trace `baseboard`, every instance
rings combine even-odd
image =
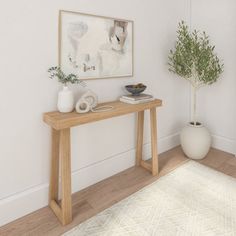
[[[135,149],[131,149],[126,151],[127,152],[120,153],[105,160],[75,171],[72,174],[72,191],[76,192],[91,185],[131,167],[135,165]],[[48,183],[36,186],[27,190],[8,197],[0,200],[0,226],[4,225],[26,215],[43,207],[47,206],[48,202]],[[180,144],[179,143],[178,133],[158,139],[158,152],[161,153],[166,151]],[[143,155],[145,160],[151,157],[151,152],[150,143],[144,145]]]
[[[30,189],[25,191],[0,200],[0,226],[4,225],[17,219],[28,214],[41,208],[47,205],[48,203],[48,184],[42,184],[42,185],[34,187]]]
[[[213,147],[229,153],[236,154],[236,141],[222,136],[216,135],[212,135],[212,141],[213,139],[212,145]]]

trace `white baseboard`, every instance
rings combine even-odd
[[[229,153],[236,154],[236,141],[228,138],[217,135],[212,135],[212,139],[213,139],[212,145],[213,147]]]
[[[132,149],[125,152],[118,154],[98,163],[96,163],[87,167],[77,170],[72,173],[72,191],[76,192],[100,181],[118,173],[135,165],[135,149]],[[0,226],[4,225],[26,215],[43,207],[47,206],[48,202],[48,183],[38,186],[34,187],[22,192],[8,197],[0,200]],[[179,143],[178,133],[162,138],[158,140],[159,153],[166,151],[180,144]],[[150,143],[144,145],[143,155],[145,160],[151,157],[151,152]]]
[[[42,184],[42,185],[35,187],[25,191],[0,200],[0,226],[4,225],[10,222],[28,214],[41,208],[47,205],[48,203],[48,184]]]

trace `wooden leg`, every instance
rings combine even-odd
[[[152,175],[154,176],[158,174],[158,160],[157,143],[157,127],[156,112],[156,108],[152,108],[150,109],[150,113],[151,131],[151,141],[152,159]]]
[[[138,111],[138,116],[137,133],[137,137],[136,154],[136,166],[140,166],[141,165],[142,157],[143,141],[143,137],[144,121],[144,111],[140,111],[139,113]]]
[[[70,138],[70,129],[63,129],[65,130],[61,130],[60,139],[60,150],[61,170],[62,191],[62,199],[61,203],[62,215],[62,221],[63,225],[69,224],[72,220],[72,209],[71,188],[71,167]]]
[[[51,200],[56,200],[54,201],[58,202],[58,192],[59,174],[59,138],[60,136],[59,131],[56,130],[52,128],[52,147],[51,165],[50,181],[49,188],[49,202],[50,204]]]
[[[71,188],[71,167],[70,144],[70,129],[65,129],[59,131],[53,130],[52,135],[53,139],[52,144],[52,159],[51,176],[50,185],[49,204],[51,208],[54,212],[63,225],[69,224],[72,220],[72,211]],[[62,192],[61,207],[58,203],[58,190],[59,168],[59,158],[61,163],[61,176]]]
[[[143,160],[142,159],[143,138],[144,115],[144,111],[138,112],[138,122],[137,139],[136,158],[136,164],[137,166],[141,166],[151,172],[154,177],[158,174],[158,163],[157,144],[157,129],[156,112],[156,108],[151,108],[150,111],[151,132],[151,141],[152,159],[152,163],[147,162]]]

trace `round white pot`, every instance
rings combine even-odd
[[[180,139],[182,148],[184,152],[189,158],[194,159],[202,159],[206,156],[209,151],[211,144],[211,136],[207,128],[202,125],[201,123],[197,123],[197,125],[193,125],[191,121],[182,131],[180,135]]]
[[[74,98],[73,93],[67,86],[63,86],[63,88],[58,94],[58,100],[57,107],[59,111],[63,113],[67,113],[73,111],[74,107]]]

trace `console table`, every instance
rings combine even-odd
[[[151,172],[153,176],[158,174],[158,164],[157,141],[157,131],[156,108],[162,105],[162,101],[158,99],[154,99],[156,100],[146,103],[133,105],[124,103],[117,101],[100,104],[98,105],[107,105],[112,106],[115,108],[105,112],[95,113],[91,112],[83,114],[79,114],[75,112],[70,113],[50,112],[43,114],[43,120],[51,127],[52,133],[52,147],[51,168],[49,192],[49,205],[63,225],[69,224],[72,220],[71,178],[71,162],[70,139],[70,128],[75,126],[123,115],[131,113],[137,113],[137,136],[136,159],[136,165],[144,168]],[[144,120],[144,110],[150,110],[151,137],[152,160],[150,164],[142,159],[143,138]],[[59,176],[59,168],[61,171],[61,202],[58,198]],[[60,168],[58,167],[60,162]]]

